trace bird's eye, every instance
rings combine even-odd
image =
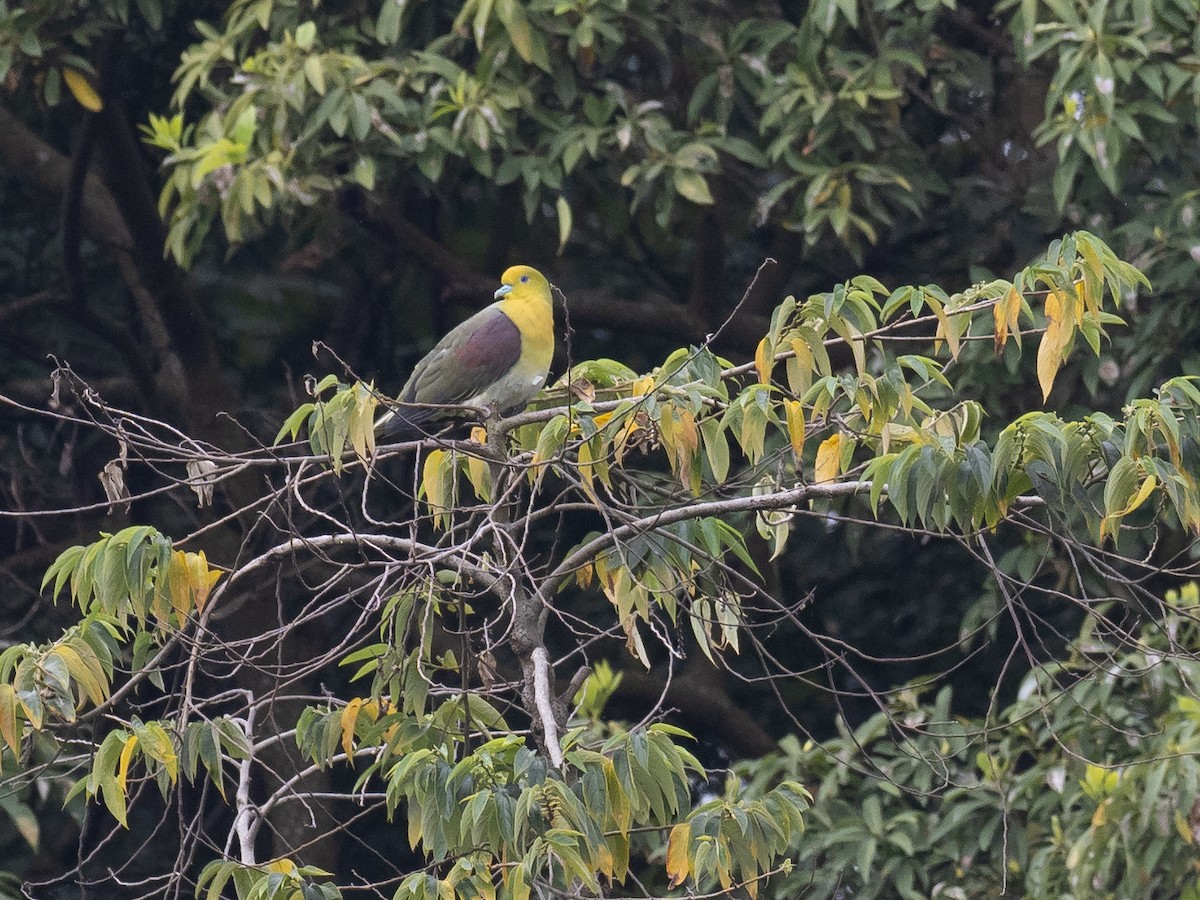
[[[529,276],[527,275],[522,275],[519,280],[523,283],[527,283],[529,280]]]

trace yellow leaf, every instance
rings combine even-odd
[[[170,562],[167,574],[171,603],[180,622],[184,622],[191,611],[192,594],[190,586],[188,569],[184,551],[173,551],[170,558]],[[159,579],[163,578],[160,572]]]
[[[691,825],[687,823],[680,823],[672,828],[669,838],[666,859],[666,869],[670,879],[669,887],[673,888],[677,887],[685,881],[689,873],[689,861],[688,852],[691,839]]]
[[[629,871],[630,841],[629,836],[614,835],[609,838],[609,846],[613,859],[613,872],[612,879],[620,884],[624,884]]]
[[[595,504],[599,506],[599,499],[593,483],[595,466],[593,460],[590,440],[579,444],[578,453],[578,466],[581,479],[581,485],[585,493]]]
[[[220,570],[213,570],[208,567],[204,550],[197,553],[187,552],[186,557],[190,587],[193,593],[193,602],[197,611],[202,611],[213,586],[221,576]]]
[[[136,732],[143,755],[162,763],[172,783],[176,781],[178,770],[178,759],[174,746],[170,737],[162,726],[154,721],[146,724]]]
[[[134,750],[137,746],[138,740],[136,735],[130,734],[125,741],[119,759],[116,780],[117,788],[123,796],[126,792],[126,785],[128,772]]]
[[[1127,515],[1133,512],[1147,500],[1155,488],[1157,483],[1155,475],[1149,474],[1143,482],[1137,493],[1120,515]]]
[[[1136,493],[1124,508],[1109,514],[1102,519],[1100,525],[1100,536],[1102,540],[1108,534],[1116,535],[1119,531],[1120,520],[1140,507],[1149,497],[1157,485],[1156,475],[1148,474]]]
[[[490,472],[488,465],[482,456],[469,452],[466,463],[468,477],[477,498],[485,502],[490,501],[491,495]],[[472,426],[470,440],[475,443],[486,445],[487,441],[486,428],[479,426]]]
[[[787,430],[789,438],[796,460],[800,462],[805,441],[805,425],[803,407],[799,400],[784,400]]]
[[[16,693],[14,687],[9,684],[0,684],[0,735],[11,750],[15,758],[20,756],[22,729],[17,717],[17,708]]]
[[[688,410],[679,410],[679,418],[677,436],[682,447],[693,454],[699,449],[699,435],[693,414]]]
[[[428,454],[423,466],[423,478],[422,487],[429,505],[434,508],[443,507],[446,498],[442,496],[441,482],[438,476],[440,467],[446,455],[446,451],[434,449]]]
[[[580,565],[575,574],[577,586],[583,589],[589,587],[593,579],[594,573],[594,567],[592,563],[588,562]]]
[[[665,404],[661,409],[658,427],[659,439],[667,453],[668,459],[674,468],[676,457],[674,431],[674,420],[673,408]]]
[[[62,69],[62,76],[68,88],[76,100],[86,109],[92,112],[98,112],[103,109],[103,101],[86,75],[70,67]]]
[[[614,868],[614,858],[612,853],[606,844],[602,844],[597,848],[596,855],[596,870],[610,880],[613,878]]]
[[[355,453],[360,460],[366,463],[375,452],[375,412],[378,405],[378,399],[373,389],[373,382],[364,386],[360,383],[355,387],[354,402],[349,418],[348,426],[350,442]]]
[[[482,501],[488,502],[491,498],[490,473],[486,461],[475,455],[468,455],[467,460],[467,475],[476,497]]]
[[[1018,325],[1018,319],[1022,302],[1021,296],[1014,285],[1010,285],[1009,289],[1003,297],[997,301],[993,308],[995,328],[995,344],[997,356],[1006,344],[1009,331],[1012,330],[1019,344],[1020,340]]]
[[[602,768],[604,772],[607,798],[608,802],[608,810],[621,836],[627,838],[632,824],[632,810],[629,797],[624,788],[616,771],[615,765],[610,758],[605,757],[602,762]]]
[[[1091,821],[1091,827],[1096,828],[1101,827],[1107,823],[1107,808],[1111,801],[1111,798],[1107,798],[1099,803],[1096,808]]]
[[[644,430],[638,415],[628,415],[618,429],[613,441],[614,457],[618,466],[622,465],[631,440],[638,432]],[[644,413],[640,415],[644,418]]]
[[[428,455],[423,466],[423,478],[421,488],[424,493],[436,526],[448,529],[450,522],[450,511],[453,499],[454,475],[452,469],[448,480],[445,476],[445,471],[451,462],[448,452],[441,450],[433,450]]]
[[[675,431],[678,472],[682,485],[696,495],[700,493],[700,469],[696,464],[699,451],[699,433],[693,414],[687,410],[679,410]]]
[[[1174,814],[1174,823],[1178,833],[1182,837],[1185,842],[1190,844],[1195,842],[1195,837],[1192,830],[1182,812],[1177,809]]]
[[[1061,365],[1064,344],[1062,337],[1065,328],[1063,307],[1057,292],[1052,292],[1046,297],[1045,310],[1047,325],[1039,345],[1036,365],[1039,382],[1043,392],[1043,402],[1047,401],[1057,372]]]
[[[293,861],[287,858],[282,858],[270,862],[264,867],[268,873],[281,874],[287,875],[296,871],[297,867]]]
[[[820,443],[816,455],[814,480],[818,483],[822,483],[830,481],[837,477],[840,471],[840,460],[843,437],[840,433],[835,433]]]
[[[653,392],[655,387],[654,377],[648,376],[643,376],[633,382],[630,389],[632,397],[638,397],[645,396]]]
[[[344,707],[340,718],[340,725],[342,733],[341,745],[352,766],[353,752],[353,741],[358,713],[363,704],[363,698],[354,698]]]
[[[766,385],[770,384],[774,363],[774,354],[768,343],[768,339],[764,337],[757,346],[755,354],[755,367],[760,383]]]
[[[961,348],[958,331],[955,324],[942,305],[931,297],[927,297],[927,301],[938,320],[938,325],[935,336],[935,341],[944,338],[947,342],[953,359],[957,359]]]

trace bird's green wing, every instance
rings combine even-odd
[[[517,326],[504,312],[493,306],[481,311],[449,332],[416,367],[400,395],[401,402],[425,404],[460,404],[470,400],[504,376],[521,358],[521,334]]]

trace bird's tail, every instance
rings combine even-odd
[[[437,411],[431,408],[400,403],[393,406],[376,420],[374,427],[377,442],[389,443],[420,439],[437,432],[441,426],[435,415]]]

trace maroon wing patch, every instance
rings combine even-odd
[[[498,310],[493,310],[473,331],[471,335],[453,351],[458,363],[466,369],[486,370],[493,379],[502,376],[519,360],[521,351],[521,334],[515,323],[506,315]]]
[[[505,375],[520,358],[521,338],[519,329],[505,314],[494,308],[479,312],[449,332],[417,366],[401,394],[403,402],[430,404],[453,404],[465,402]]]

